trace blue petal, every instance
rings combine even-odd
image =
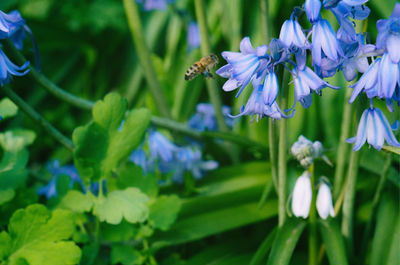
[[[321,4],[320,0],[306,0],[304,6],[305,4],[305,9],[307,16],[308,20],[312,23],[317,20],[319,19],[320,15]]]
[[[249,54],[255,54],[255,51],[252,45],[249,37],[244,37],[240,43],[240,50],[244,55]]]
[[[355,140],[355,144],[353,147],[353,151],[358,151],[362,146],[365,142],[367,138],[367,129],[366,131],[367,126],[367,122],[370,110],[371,109],[368,109],[364,111],[361,117],[360,122],[358,126],[357,134]]]
[[[389,145],[396,147],[400,147],[400,144],[395,137],[391,129],[391,127],[387,119],[383,113],[380,109],[376,108],[375,110],[376,110],[377,121],[379,122],[379,126],[382,127],[383,132],[383,136]]]
[[[399,69],[397,64],[393,64],[389,57],[387,53],[386,53],[382,56],[382,60],[380,64],[379,75],[378,79],[379,83],[378,97],[383,98],[392,98],[395,88],[399,78]]]

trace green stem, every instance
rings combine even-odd
[[[286,218],[286,188],[287,166],[287,120],[283,118],[280,120],[279,135],[278,166],[278,194],[279,208],[278,213],[279,211],[279,223],[280,228],[284,223]],[[284,71],[282,82],[281,96],[281,100],[280,107],[283,109],[287,108],[288,100],[288,91],[289,87],[288,85],[289,75],[289,71]]]
[[[317,229],[317,221],[316,200],[316,188],[314,184],[315,182],[314,165],[311,165],[309,171],[311,175],[310,179],[312,187],[312,199],[310,207],[309,220],[309,265],[317,265],[318,263],[318,254]]]
[[[11,99],[15,104],[31,118],[35,121],[41,126],[53,137],[68,149],[73,152],[74,146],[70,139],[65,136],[54,127],[38,113],[12,90],[6,86],[2,86],[1,89],[7,97]]]
[[[353,106],[348,103],[352,93],[352,89],[346,88],[344,102],[342,118],[341,129],[339,144],[336,159],[336,166],[334,178],[333,193],[333,198],[338,198],[343,183],[345,168],[349,151],[350,145],[345,141],[349,136],[351,125],[351,119],[353,111]]]
[[[364,260],[366,256],[366,252],[368,244],[368,238],[370,234],[373,221],[374,221],[378,206],[381,196],[383,188],[385,184],[386,180],[390,167],[392,163],[392,156],[391,154],[387,154],[387,158],[383,168],[375,194],[373,200],[372,208],[370,217],[367,224],[364,232],[361,250],[361,254],[360,257]],[[365,264],[362,259],[360,263],[361,264]]]
[[[201,49],[203,56],[209,55],[211,53],[209,36],[208,35],[208,29],[206,19],[204,4],[204,0],[195,0],[195,8],[196,16],[200,31],[201,39]],[[224,116],[222,112],[222,104],[219,93],[219,89],[215,79],[207,79],[206,82],[209,96],[210,100],[214,107],[215,115],[217,120],[218,126],[221,131],[228,131],[229,129],[226,124]]]
[[[342,233],[345,239],[349,256],[352,257],[353,251],[353,215],[355,192],[358,171],[359,161],[360,152],[358,151],[351,152],[346,184],[342,211],[343,215],[342,222]],[[361,108],[360,99],[357,103],[357,107],[356,120],[360,120],[362,110]]]
[[[33,66],[29,66],[30,71],[29,71],[28,75],[32,78],[49,92],[58,98],[72,105],[83,109],[90,110],[93,106],[94,103],[88,100],[83,99],[65,91],[56,85],[45,76],[37,71]],[[25,63],[26,59],[24,57],[16,48],[12,42],[8,39],[3,41],[6,48],[11,54],[16,63],[21,65]]]
[[[264,36],[264,40],[268,45],[270,37],[270,33],[269,12],[269,0],[260,0],[261,21],[261,28]]]
[[[136,49],[139,59],[140,63],[142,67],[151,92],[155,102],[159,109],[161,115],[165,117],[170,118],[171,116],[163,90],[163,89],[157,77],[157,74],[152,62],[151,54],[145,42],[143,30],[139,14],[138,8],[135,1],[129,0],[123,0],[124,7],[128,22],[129,26]]]

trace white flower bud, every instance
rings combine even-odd
[[[310,173],[306,171],[297,179],[293,192],[292,199],[292,210],[293,214],[297,217],[300,217],[307,218],[309,214],[312,197],[312,188],[310,178]]]
[[[320,217],[325,220],[328,216],[334,217],[336,215],[335,214],[332,201],[332,197],[331,192],[329,187],[326,183],[322,182],[320,186],[318,191],[317,198],[316,206]]]

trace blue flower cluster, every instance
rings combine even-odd
[[[77,171],[76,167],[73,164],[69,165],[61,166],[59,160],[54,160],[47,163],[46,168],[49,173],[53,176],[47,185],[40,187],[37,192],[40,195],[44,195],[48,199],[58,196],[57,187],[57,181],[59,176],[63,175],[68,176],[70,181],[69,183],[69,187],[71,190],[76,182],[79,185],[84,193],[86,193],[87,189]],[[90,184],[90,190],[93,194],[97,194],[99,189],[99,183],[95,182]],[[106,191],[105,179],[103,185],[103,192],[107,192]]]
[[[218,131],[218,126],[215,114],[213,105],[210,103],[199,103],[196,107],[196,113],[189,119],[188,124],[189,127],[198,131]],[[225,123],[229,128],[233,128],[234,121],[230,115],[231,109],[227,106],[223,106],[222,109],[223,114],[225,117]]]
[[[5,39],[9,38],[19,50],[23,48],[23,41],[25,37],[25,31],[30,29],[26,28],[25,22],[18,11],[11,11],[8,15],[0,10],[0,39]],[[29,62],[27,62],[21,66],[15,65],[6,55],[1,48],[0,44],[0,85],[6,85],[10,80],[12,75],[16,76],[20,76],[25,75],[28,71]]]
[[[191,173],[195,179],[201,179],[204,173],[217,168],[219,164],[214,160],[204,161],[202,158],[202,152],[198,146],[185,146],[181,147],[174,144],[164,135],[157,131],[150,129],[146,138],[139,148],[132,153],[129,160],[143,169],[144,173],[153,172],[157,169],[160,172],[164,174],[170,174],[173,182],[182,183],[184,174],[187,171]]]
[[[242,107],[240,113],[234,117],[246,115],[255,116],[257,121],[262,118],[268,116],[274,119],[289,118],[293,116],[296,103],[300,102],[303,107],[308,108],[312,103],[312,97],[314,93],[320,95],[323,88],[328,87],[335,89],[340,89],[326,82],[322,78],[333,76],[337,71],[341,71],[349,82],[357,76],[357,72],[364,73],[358,82],[351,86],[354,90],[350,103],[363,91],[371,98],[375,97],[386,100],[389,111],[394,111],[393,101],[399,104],[400,96],[400,63],[400,4],[396,4],[394,11],[389,19],[377,21],[377,27],[379,32],[376,45],[366,44],[364,35],[355,31],[353,20],[365,20],[371,11],[364,4],[369,0],[323,0],[305,0],[304,10],[308,19],[312,26],[307,37],[298,21],[303,9],[295,8],[289,20],[285,21],[281,28],[279,39],[273,39],[269,45],[262,45],[254,49],[248,36],[240,42],[240,52],[223,51],[221,56],[229,63],[217,70],[217,74],[225,78],[229,78],[222,87],[224,91],[232,91],[238,88],[237,98],[246,86],[251,83],[253,90],[246,105]],[[354,150],[358,150],[366,140],[378,150],[382,147],[384,138],[391,146],[399,146],[398,142],[393,135],[387,120],[381,111],[373,107],[371,99],[371,108],[364,113],[356,139],[348,140],[356,143]],[[278,65],[282,65],[284,69],[290,72],[293,78],[294,88],[294,106],[284,112],[277,105],[276,99],[279,91],[278,79],[275,72]],[[322,19],[321,12],[322,7],[332,12],[339,23],[339,29],[335,32],[327,19]],[[312,57],[312,69],[306,65],[308,50]],[[380,56],[370,66],[367,58],[372,56]],[[311,43],[308,39],[312,34]]]
[[[143,6],[144,10],[148,11],[155,10],[166,10],[168,4],[171,4],[176,2],[176,0],[136,0],[136,2],[143,4]]]

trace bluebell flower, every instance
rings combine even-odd
[[[317,197],[316,202],[316,206],[319,216],[324,220],[328,218],[328,216],[335,217],[335,213],[332,200],[332,196],[330,188],[328,184],[322,181],[318,189]]]
[[[160,159],[164,161],[171,161],[173,158],[174,153],[179,148],[171,142],[167,137],[160,133],[154,130],[150,130],[148,138],[150,157],[153,161],[160,160]]]
[[[141,167],[145,175],[146,174],[150,172],[153,172],[154,170],[155,165],[154,164],[154,160],[148,158],[146,153],[144,149],[143,148],[143,143],[140,147],[133,151],[129,157],[129,161]]]
[[[2,50],[0,46],[0,85],[4,85],[7,84],[10,80],[12,75],[17,76],[22,76],[26,74],[29,70],[28,65],[29,67],[29,62],[25,62],[22,66],[18,66],[11,62],[10,60]]]
[[[196,107],[196,113],[189,119],[188,124],[189,127],[199,131],[218,131],[218,126],[217,121],[215,116],[214,107],[211,103],[199,103]],[[228,126],[228,127],[232,128],[234,123],[233,119],[229,115],[231,109],[227,106],[222,106],[222,112],[225,117],[225,122]]]
[[[349,143],[354,143],[353,151],[357,151],[363,146],[366,141],[376,149],[380,151],[385,141],[390,145],[396,147],[400,147],[399,143],[396,139],[392,131],[392,129],[387,119],[381,110],[372,106],[364,111],[361,117],[358,128],[356,136],[345,140]]]
[[[343,56],[343,52],[336,37],[336,35],[333,29],[328,21],[324,19],[320,19],[313,24],[312,31],[312,61],[313,65],[321,66],[322,60],[326,56],[330,60],[335,61],[333,62],[338,62],[341,56]]]
[[[304,6],[307,17],[310,22],[313,23],[318,20],[320,19],[320,10],[322,5],[320,0],[306,0]]]
[[[22,28],[24,27],[25,23],[24,19],[23,19],[18,11],[14,10],[7,14],[1,11],[0,12],[0,39],[8,38],[10,37]]]
[[[302,70],[294,68],[292,72],[293,76],[295,92],[295,101],[294,106],[299,100],[303,107],[307,108],[311,105],[310,98],[313,91],[320,95],[321,88],[328,87],[336,89],[340,88],[332,85],[331,85],[322,79],[308,67],[306,67]]]
[[[302,217],[305,219],[308,217],[312,200],[312,185],[310,177],[312,175],[306,170],[296,181],[292,195],[291,207],[293,214],[297,217]]]
[[[386,53],[380,58],[376,59],[374,63],[370,65],[368,69],[355,84],[349,87],[354,88],[354,90],[350,99],[350,103],[354,101],[357,96],[363,91],[367,94],[368,98],[377,97],[383,99],[390,100],[388,101],[394,100],[398,101],[396,95],[400,92],[398,92],[400,84],[400,63],[393,63],[388,53]]]
[[[376,44],[377,49],[383,49],[388,52],[389,56],[393,63],[398,63],[400,60],[400,48],[399,50],[400,42],[400,3],[396,3],[392,15],[387,19],[378,20],[377,23],[378,34]]]
[[[288,118],[293,117],[294,113],[293,111],[291,115],[287,115],[283,113],[277,104],[276,101],[269,105],[265,103],[266,99],[267,99],[266,92],[263,85],[256,85],[255,87],[253,83],[254,88],[252,93],[247,101],[246,106],[242,106],[239,114],[231,117],[236,118],[244,115],[255,116],[257,122],[264,117],[270,117],[274,119]]]
[[[190,22],[188,26],[187,40],[188,42],[189,50],[192,50],[196,48],[200,47],[201,43],[201,39],[199,27],[197,23],[195,22]]]
[[[136,0],[136,2],[144,4],[143,5],[143,7],[145,11],[156,10],[164,10],[167,8],[167,4],[170,4],[175,2],[175,0]]]
[[[226,91],[232,91],[241,86],[236,96],[239,96],[242,91],[252,79],[264,72],[268,65],[270,61],[270,57],[267,53],[268,45],[263,45],[258,47],[254,49],[250,41],[249,37],[245,37],[240,44],[240,52],[230,52],[226,51],[222,53],[223,58],[229,63],[216,71],[217,74],[225,78],[229,78],[222,87]]]
[[[183,177],[185,172],[189,170],[195,179],[201,179],[206,172],[216,169],[218,167],[218,163],[214,160],[210,160],[206,161],[202,160],[202,154],[199,148],[187,146],[179,148],[175,154],[175,159],[169,162],[161,161],[160,165],[160,171],[164,173],[171,173],[171,177],[174,182],[181,183],[183,182]]]
[[[65,175],[69,177],[70,179],[70,186],[68,187],[72,188],[74,184],[74,183],[78,183],[82,188],[85,192],[86,189],[78,173],[76,168],[72,165],[66,165],[61,167],[60,164],[59,160],[54,160],[50,162],[48,162],[46,167],[49,173],[53,176],[52,178],[47,185],[42,187],[38,189],[38,194],[40,195],[44,195],[48,199],[52,197],[57,196],[57,191],[56,186],[57,180],[60,175]]]

